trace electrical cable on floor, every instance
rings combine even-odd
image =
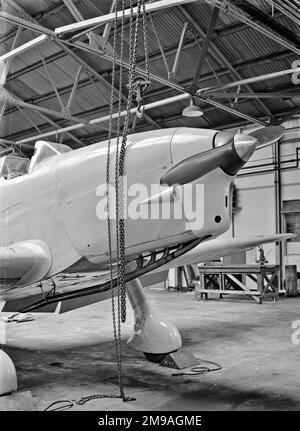
[[[69,400],[60,400],[52,403],[43,410],[46,411],[60,411],[67,410],[73,407],[74,403],[73,401]],[[55,406],[58,406],[55,408],[51,408]],[[62,404],[61,406],[59,405]]]
[[[125,402],[129,401],[133,401],[137,400],[133,397],[129,397],[129,396],[124,397],[120,395],[119,395],[97,394],[93,395],[91,395],[83,397],[82,397],[78,400],[59,400],[52,403],[43,410],[46,411],[61,411],[71,409],[75,404],[80,406],[90,401],[98,399],[102,399],[106,398],[113,399],[121,399]]]
[[[220,365],[214,362],[197,358],[199,361],[207,363],[215,366],[215,368],[209,368],[205,366],[197,365],[192,367],[189,372],[184,372],[172,373],[172,376],[193,376],[206,374],[210,372],[222,370],[220,369],[224,368]]]
[[[56,401],[52,403],[43,410],[46,411],[61,411],[71,409],[75,405],[83,405],[88,402],[97,399],[105,399],[103,398],[117,399],[119,398],[126,402],[127,401],[133,401],[136,399],[132,397],[127,397],[123,398],[122,396],[118,395],[96,394],[83,397],[78,400],[62,400]],[[215,368],[210,368],[205,366],[199,365],[194,366],[187,372],[182,372],[172,373],[171,376],[194,376],[207,374],[207,373],[223,369],[222,366],[214,362],[198,358],[195,358],[200,361],[215,366]]]

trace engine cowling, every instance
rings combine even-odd
[[[31,240],[27,241],[18,242],[6,247],[0,247],[0,284],[5,287],[12,286],[19,287],[35,283],[43,279],[50,269],[52,262],[52,257],[49,248],[45,242],[38,240]]]

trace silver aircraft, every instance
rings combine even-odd
[[[284,132],[283,127],[269,127],[251,135],[205,129],[177,128],[146,132],[129,135],[125,161],[126,187],[125,215],[126,249],[126,282],[127,294],[134,311],[135,327],[128,344],[136,350],[155,355],[171,352],[181,348],[180,334],[174,326],[155,317],[144,294],[139,278],[152,271],[157,273],[176,266],[201,262],[254,247],[261,244],[286,239],[289,235],[273,235],[265,237],[239,238],[217,238],[230,227],[232,211],[231,199],[236,174],[250,158],[257,146],[278,140]],[[107,141],[75,150],[61,144],[37,141],[31,160],[10,155],[0,158],[0,291],[3,311],[33,310],[39,308],[49,311],[62,312],[109,298],[110,282],[107,275],[109,262],[107,224],[108,211],[106,173]],[[58,291],[47,281],[62,272],[83,270],[104,271],[103,279],[98,279],[89,285],[61,286]],[[111,185],[113,190],[116,141],[111,142]],[[115,221],[112,216],[112,260],[116,264],[116,236]],[[108,193],[114,207],[113,191]]]

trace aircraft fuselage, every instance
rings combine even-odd
[[[97,264],[108,264],[108,254],[107,218],[98,215],[105,209],[105,200],[107,142],[101,142],[93,145],[48,158],[35,169],[25,175],[8,180],[2,178],[0,182],[0,246],[7,246],[20,241],[35,239],[43,241],[48,245],[52,256],[52,265],[47,277],[64,270],[82,258]],[[154,191],[158,190],[158,197],[164,201],[161,192],[160,180],[167,171],[184,159],[212,148],[214,138],[218,132],[214,130],[178,128],[146,132],[128,136],[128,143],[125,160],[125,170],[128,193],[128,209],[133,211],[125,220],[126,232],[126,256],[133,256],[146,251],[165,247],[208,235],[217,236],[228,229],[231,219],[230,193],[234,177],[225,173],[220,167],[192,182],[187,201],[197,199],[199,203],[192,209],[188,210],[183,200],[184,186],[177,186],[170,200],[171,205],[183,206],[182,217],[161,217],[151,214],[154,204],[151,200]],[[111,181],[114,185],[114,173],[116,145],[114,140],[111,147]],[[113,248],[115,250],[115,221],[111,220]],[[195,212],[201,213],[195,223],[194,217]],[[138,218],[138,210],[142,214]]]

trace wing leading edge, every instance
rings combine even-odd
[[[159,268],[157,271],[149,273],[149,276],[153,275],[165,277],[166,270],[183,265],[190,264],[194,264],[211,260],[224,256],[236,253],[254,248],[263,244],[282,241],[293,237],[295,235],[289,234],[276,234],[278,235],[261,236],[242,238],[218,238],[205,241],[184,255]],[[0,277],[2,277],[3,271],[3,256],[10,255],[11,259],[10,274],[19,274],[19,285],[30,279],[30,277],[36,281],[45,276],[48,271],[51,264],[51,257],[47,246],[39,241],[32,241],[24,243],[19,243],[7,248],[0,248]],[[41,311],[56,312],[61,313],[82,307],[109,298],[111,293],[107,291],[89,296],[63,302],[44,307]],[[28,305],[42,298],[40,293],[27,298],[22,292],[21,296],[6,302],[2,311],[15,311],[19,309],[28,302]],[[88,286],[92,284],[98,284],[100,280],[88,281],[83,282]],[[76,282],[76,288],[83,287],[81,283]],[[14,257],[11,256],[14,251],[18,255]],[[72,289],[72,283],[69,284],[68,290]],[[154,283],[159,280],[150,280]],[[62,285],[59,290],[64,290]]]
[[[253,248],[267,243],[278,242],[294,237],[294,234],[273,234],[275,235],[238,238],[217,238],[205,241],[201,243],[184,255],[163,266],[163,269],[172,268],[184,265],[210,261],[225,256],[247,250],[249,250]]]

